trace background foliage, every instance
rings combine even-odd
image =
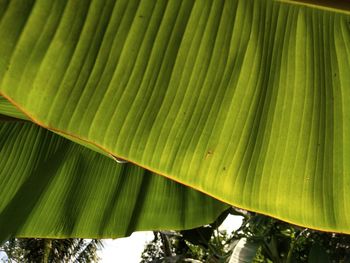
[[[38,239],[18,238],[14,238],[2,244],[1,249],[8,255],[8,261],[4,262],[29,263],[63,263],[61,262],[91,263],[98,262],[99,258],[97,254],[97,251],[102,249],[103,245],[101,240],[69,239]]]
[[[146,245],[142,258],[142,263],[169,262],[202,262],[221,263],[228,262],[232,263],[243,262],[266,263],[322,263],[345,263],[350,261],[350,235],[323,232],[300,227],[275,219],[262,215],[241,210],[234,209],[230,211],[235,215],[239,215],[243,216],[243,221],[241,227],[231,233],[227,233],[224,229],[219,230],[218,225],[206,226],[199,228],[186,231],[176,232],[154,232],[154,240]],[[236,246],[242,239],[247,241],[245,251],[237,250]]]

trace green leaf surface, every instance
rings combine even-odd
[[[236,206],[270,215],[300,225],[323,230],[350,233],[350,195],[347,194],[350,184],[350,18],[348,11],[320,8],[314,5],[271,0],[179,1],[96,0],[92,1],[46,0],[2,0],[0,6],[0,93],[23,111],[34,121],[43,126],[95,145],[113,155],[130,161]]]
[[[0,96],[0,115],[11,117],[11,118],[15,118],[25,120],[29,120],[29,119],[25,114],[20,111],[12,104],[6,99],[4,97]]]
[[[66,237],[111,238],[126,236],[137,230],[172,229],[188,229],[213,222],[222,211],[227,209],[227,205],[194,190],[143,169],[131,164],[117,164],[115,161],[52,133],[31,123],[0,122],[0,186],[2,190],[0,194],[0,224],[1,228],[0,241],[12,235],[24,237],[43,237],[62,238]]]
[[[8,100],[1,96],[0,97],[0,120],[5,121],[17,121],[24,120],[29,121],[30,119],[14,105],[8,101]],[[73,136],[70,136],[64,133],[57,131],[52,131],[70,140],[86,147],[97,152],[109,157],[113,159],[113,157],[105,151],[104,151],[98,147],[92,144],[79,139]]]

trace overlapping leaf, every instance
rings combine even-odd
[[[345,12],[271,0],[179,1],[96,0],[92,1],[24,1],[1,1],[0,14],[0,92],[39,124],[100,147],[109,153],[131,161],[237,206],[264,213],[298,224],[319,229],[350,233],[350,197],[347,193],[350,183],[350,16]]]
[[[94,237],[98,238],[117,237],[128,235],[137,230],[168,229],[182,229],[191,228],[212,222],[228,206],[203,194],[140,168],[131,164],[118,164],[111,159],[83,147],[30,123],[0,122],[0,186],[2,190],[0,194],[0,222],[1,230],[0,237],[4,238],[14,234],[27,237]]]
[[[0,115],[14,118],[24,120],[29,120],[27,116],[20,111],[12,104],[7,100],[4,97],[0,96]]]

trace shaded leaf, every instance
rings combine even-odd
[[[0,192],[0,221],[1,231],[0,236],[3,240],[14,234],[23,237],[86,237],[107,238],[125,236],[137,230],[170,229],[187,229],[212,222],[228,206],[203,194],[140,168],[131,164],[118,164],[110,159],[83,147],[30,123],[18,123],[6,122],[0,124],[0,187],[4,190]]]
[[[329,263],[331,262],[327,253],[324,248],[322,248],[319,244],[315,243],[311,248],[309,255],[308,262],[311,263]]]
[[[260,246],[256,243],[251,241],[247,241],[245,238],[241,238],[237,244],[236,245],[232,252],[232,254],[229,260],[229,263],[251,263],[255,256],[259,247]]]

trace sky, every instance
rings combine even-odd
[[[139,263],[141,254],[144,249],[146,243],[153,240],[154,236],[152,231],[148,231],[146,232],[134,232],[130,237],[115,239],[114,240],[110,239],[104,240],[104,248],[99,255],[101,259],[100,263],[113,263],[117,262],[132,263]]]
[[[117,262],[130,263],[140,263],[141,255],[146,243],[154,239],[153,232],[148,231],[146,232],[137,232],[133,233],[130,237],[125,238],[113,239],[108,239],[104,241],[104,250],[100,251],[101,263],[113,263]],[[242,222],[242,217],[229,215],[223,223],[218,229],[227,230],[227,232],[231,232],[237,229],[241,226]]]

